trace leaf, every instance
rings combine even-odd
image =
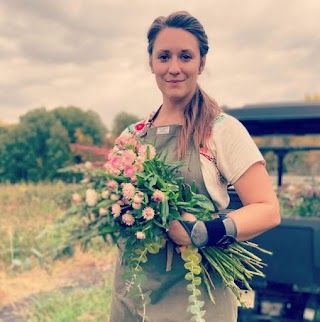
[[[187,260],[194,263],[195,264],[199,264],[201,261],[201,255],[199,254],[190,254],[187,258]]]
[[[200,312],[200,308],[196,305],[192,305],[190,308],[190,312],[193,314],[196,314]]]
[[[199,275],[201,272],[202,271],[200,266],[198,265],[193,267],[192,266],[191,272],[195,275]]]
[[[201,285],[201,277],[195,277],[193,281],[193,283],[197,286]]]
[[[146,263],[147,261],[147,256],[144,254],[142,254],[139,258],[142,263]]]
[[[148,185],[148,188],[151,189],[156,185],[158,177],[157,176],[153,176],[155,177],[152,177]]]
[[[190,272],[188,272],[187,274],[186,272],[185,279],[190,281],[193,280],[194,277],[192,273]]]
[[[193,303],[197,301],[197,300],[196,296],[192,294],[192,296],[191,294],[188,298],[189,303]]]
[[[188,262],[184,264],[185,269],[190,270],[192,270],[193,266],[193,263],[189,262]]]
[[[188,291],[193,292],[195,288],[196,287],[192,284],[188,284],[186,287]]]
[[[202,308],[205,304],[205,302],[203,301],[198,301],[197,304],[199,308]],[[205,312],[205,311],[204,310],[204,312]]]
[[[154,254],[158,253],[161,247],[162,246],[158,243],[150,243],[152,244],[147,244],[145,245],[147,250],[148,250],[149,253]]]
[[[169,213],[169,208],[168,201],[165,197],[165,200],[162,201],[161,206],[162,223],[165,224],[167,220]]]
[[[214,213],[215,211],[216,213],[218,209],[217,208],[206,196],[199,194],[195,194],[192,196],[192,200],[195,200],[197,206],[207,210]]]

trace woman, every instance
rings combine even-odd
[[[199,191],[212,199],[220,211],[228,207],[229,199],[227,191],[228,184],[233,184],[244,206],[229,213],[226,219],[221,219],[215,214],[216,219],[206,222],[200,222],[191,214],[185,213],[181,215],[188,221],[173,221],[168,234],[171,241],[159,254],[150,256],[144,267],[147,277],[146,290],[152,290],[151,301],[147,308],[147,321],[156,322],[190,321],[191,315],[185,311],[188,306],[188,294],[186,287],[184,262],[175,250],[168,258],[170,244],[181,245],[193,244],[198,247],[227,244],[236,239],[240,241],[250,239],[280,223],[279,205],[272,184],[265,167],[265,161],[245,128],[234,118],[222,112],[217,103],[200,88],[197,81],[205,66],[208,49],[207,35],[199,21],[188,13],[180,11],[167,16],[155,19],[148,32],[148,47],[150,68],[162,93],[163,101],[158,111],[146,120],[144,126],[139,125],[129,127],[128,131],[135,131],[143,140],[154,143],[158,152],[167,151],[169,161],[184,160],[184,166],[180,169],[186,183],[196,182]],[[232,322],[237,320],[237,302],[233,294],[212,271],[212,277],[215,287],[214,292],[215,304],[211,303],[204,287],[202,293],[205,302],[206,317],[209,321],[224,322]],[[121,260],[122,248],[120,244],[119,249],[120,253],[115,276],[111,308],[111,322],[141,321],[136,304],[124,291],[125,282],[120,278],[126,267]]]

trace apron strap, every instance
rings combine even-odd
[[[166,247],[167,255],[166,268],[166,272],[167,272],[171,271],[173,258],[174,246],[172,241],[171,240],[167,240]]]

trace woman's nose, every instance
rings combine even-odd
[[[179,74],[181,70],[180,67],[178,59],[171,59],[169,69],[169,73],[173,75],[175,75]]]

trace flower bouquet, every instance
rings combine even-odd
[[[148,256],[158,253],[161,248],[165,246],[170,223],[177,218],[181,220],[181,212],[193,213],[199,220],[210,220],[216,208],[208,198],[198,193],[194,185],[185,185],[182,178],[177,174],[182,162],[166,163],[166,155],[158,155],[152,145],[142,143],[133,133],[125,133],[116,140],[114,148],[110,152],[104,169],[92,171],[85,181],[86,187],[82,194],[73,194],[74,205],[66,212],[66,216],[61,220],[61,226],[70,224],[69,237],[64,240],[65,245],[70,245],[79,240],[86,245],[93,237],[100,236],[106,241],[117,242],[121,237],[125,242],[124,258],[128,259],[128,268],[124,276],[128,293],[141,299],[142,320],[145,321],[147,306],[150,301],[150,293],[141,291],[145,277],[142,265],[148,261]],[[255,275],[264,276],[260,270],[263,266],[261,259],[248,250],[247,246],[260,249],[257,245],[249,242],[237,242],[226,248],[210,247],[199,249],[192,246],[181,247],[181,255],[185,263],[186,274],[185,278],[188,282],[187,289],[190,293],[188,311],[193,315],[192,321],[203,322],[205,313],[203,309],[204,303],[201,299],[201,293],[198,287],[201,283],[205,284],[213,304],[215,299],[212,293],[213,285],[208,272],[208,266],[204,267],[202,259],[205,258],[210,267],[218,273],[226,284],[233,292],[241,304],[245,305],[240,296],[240,290],[236,282],[240,281],[247,289],[251,290],[249,280]]]

